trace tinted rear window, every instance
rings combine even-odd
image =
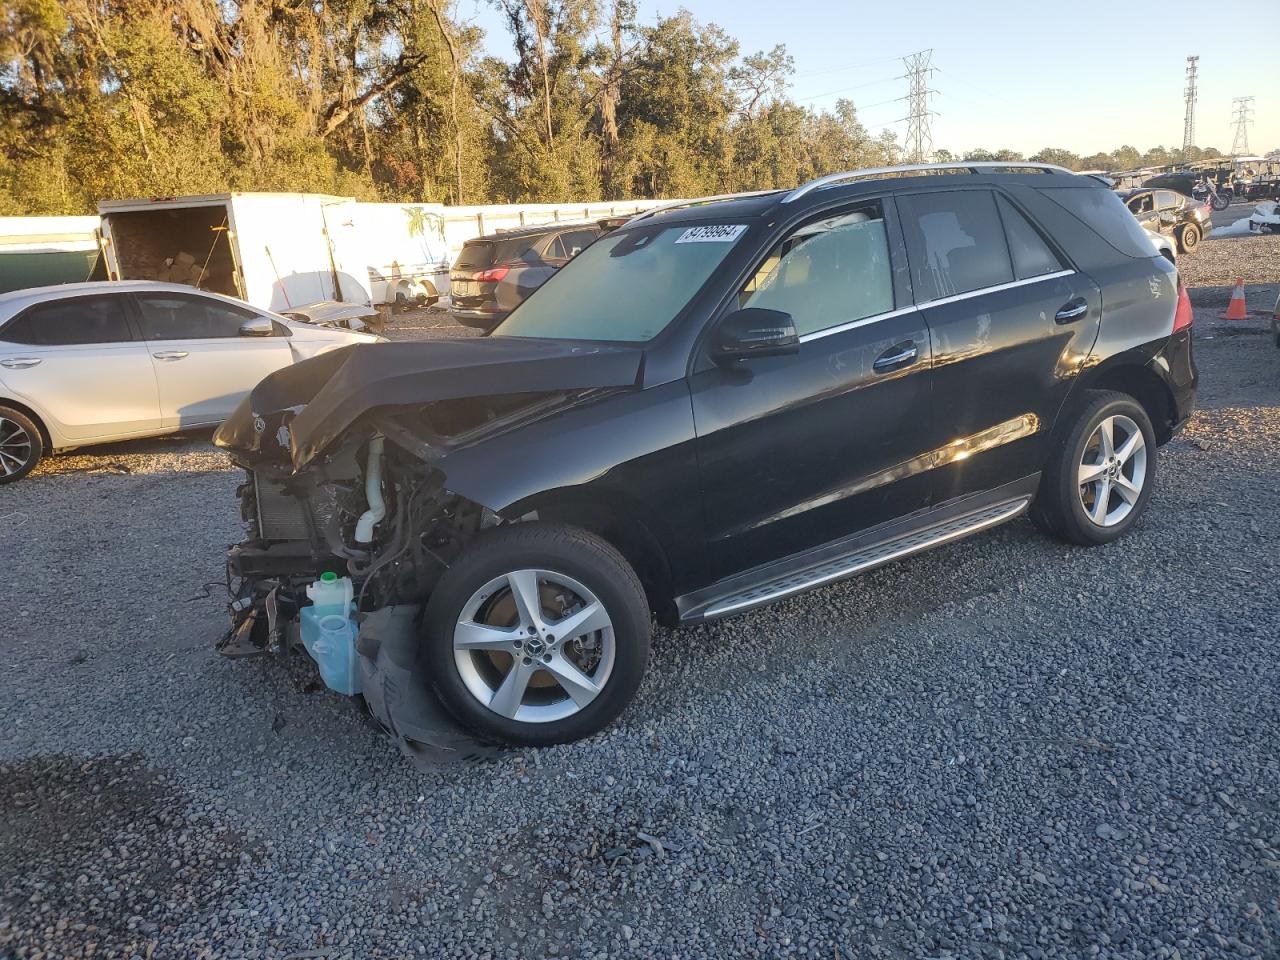
[[[1069,188],[1044,188],[1039,191],[1088,226],[1118,251],[1130,257],[1148,259],[1157,255],[1147,234],[1121,199],[1110,190],[1100,187],[1073,187]]]
[[[1013,281],[1013,273],[1008,249],[993,195],[989,191],[972,190],[931,193],[899,197],[898,202],[910,257],[913,285],[917,302],[948,297]]]
[[[0,330],[0,340],[16,343],[47,346],[58,345],[98,344],[131,341],[132,337],[125,315],[121,297],[110,296],[89,298],[61,299],[29,308]]]
[[[1064,266],[1033,224],[1017,209],[1003,197],[998,197],[998,204],[1008,240],[1017,279],[1028,279],[1062,270]]]
[[[533,247],[545,238],[545,234],[533,235],[496,241],[472,241],[465,244],[459,256],[456,266],[471,269],[483,269],[501,263],[508,263],[525,258],[531,253]]]

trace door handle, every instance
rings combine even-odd
[[[10,369],[24,369],[36,366],[42,362],[42,358],[22,357],[0,359],[0,366]]]
[[[157,359],[169,361],[179,360],[188,356],[190,352],[184,351],[161,351],[153,353],[153,357]]]
[[[877,372],[885,372],[907,366],[914,362],[918,357],[918,350],[916,345],[912,340],[893,346],[873,362],[873,370]]]
[[[1058,310],[1055,316],[1056,322],[1060,324],[1068,323],[1078,319],[1085,315],[1089,309],[1088,303],[1083,298],[1077,298],[1070,301]]]

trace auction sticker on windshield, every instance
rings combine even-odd
[[[743,224],[735,225],[707,225],[690,228],[686,230],[676,239],[675,243],[725,242],[726,243],[735,241],[747,227]]]

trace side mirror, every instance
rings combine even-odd
[[[239,335],[249,337],[267,337],[275,335],[276,331],[274,322],[270,318],[263,316],[255,316],[244,321],[239,328]]]
[[[797,353],[799,349],[799,338],[791,315],[785,312],[762,308],[745,308],[729,314],[721,322],[715,334],[712,350],[713,359],[719,362],[739,360],[754,357],[777,356]]]

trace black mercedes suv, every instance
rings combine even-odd
[[[692,623],[733,615],[1029,514],[1039,529],[1076,545],[1099,546],[1120,537],[1138,521],[1152,494],[1158,450],[1190,414],[1196,389],[1189,302],[1170,261],[1158,255],[1128,209],[1102,182],[1051,166],[966,163],[852,172],[823,178],[795,189],[685,203],[643,214],[584,250],[485,338],[349,346],[268,376],[215,438],[249,474],[239,490],[249,537],[229,552],[233,628],[221,642],[225,652],[289,651],[313,580],[351,578],[361,692],[382,722],[406,736],[408,702],[429,687],[460,723],[490,740],[539,745],[585,737],[617,718],[638,688],[649,652],[651,622]]]

